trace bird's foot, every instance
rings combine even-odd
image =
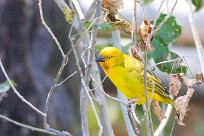
[[[127,108],[128,112],[131,112],[135,110],[136,104],[139,99],[138,98],[134,98],[130,100],[129,99],[127,106],[128,104]]]

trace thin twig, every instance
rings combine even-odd
[[[50,128],[46,129],[50,132],[52,132],[59,136],[72,136],[69,132],[65,131],[62,131],[62,132],[56,129],[48,127]]]
[[[82,115],[81,113],[82,129],[83,135],[89,135],[88,124],[88,120],[86,110],[86,97],[88,96],[89,99],[91,103],[92,108],[96,117],[97,123],[98,121],[99,131],[99,135],[102,135],[102,126],[100,122],[100,120],[97,114],[96,109],[94,105],[93,101],[89,93],[88,84],[86,85],[87,80],[86,82],[84,81],[85,77],[84,76],[80,65],[78,56],[76,51],[74,47],[77,45],[74,45],[72,40],[70,36],[72,35],[69,35],[70,40],[72,48],[73,48],[74,53],[76,61],[76,63],[79,73],[81,79],[82,85],[84,89],[84,91],[83,93],[81,89],[80,100],[80,108]],[[78,42],[77,43],[78,45]]]
[[[89,99],[93,110],[96,118],[96,120],[98,124],[99,129],[98,136],[102,136],[103,131],[103,127],[101,123],[100,119],[98,115],[95,107],[91,96],[90,97],[89,91],[86,84],[84,80],[81,81],[87,95]],[[81,114],[83,114],[82,112]]]
[[[155,31],[156,22],[160,15],[160,11],[163,4],[164,4],[164,0],[162,0],[158,9],[157,14],[154,19],[153,25],[150,33],[149,38],[147,41],[148,41],[147,43],[148,45],[148,42],[150,43],[153,36],[153,35],[159,30]],[[162,22],[165,23],[166,21],[163,20]],[[168,18],[167,17],[167,19],[168,19]],[[165,22],[163,22],[163,21],[164,21]],[[161,26],[160,25],[160,27],[161,27]]]
[[[38,3],[40,13],[40,17],[43,25],[44,25],[48,32],[51,36],[52,38],[55,42],[57,46],[60,51],[63,58],[65,57],[64,51],[62,50],[61,46],[56,37],[53,33],[50,28],[46,23],[44,19],[42,7],[42,0],[39,0]]]
[[[67,63],[67,59],[65,58],[64,58],[61,65],[59,70],[54,80],[53,86],[52,84],[50,91],[49,89],[49,91],[46,101],[45,108],[45,112],[46,116],[44,117],[43,122],[45,129],[47,129],[48,131],[49,127],[47,119],[48,110],[51,97],[53,93],[58,81],[60,76],[61,76],[63,70]]]
[[[50,100],[55,88],[57,85],[57,83],[62,73],[64,68],[66,65],[68,61],[68,56],[70,52],[68,52],[63,59],[62,63],[58,72],[54,80],[54,82],[50,89],[46,100],[45,109],[45,115],[43,119],[43,124],[45,129],[51,132],[55,133],[60,136],[72,136],[69,132],[63,131],[62,132],[56,129],[52,128],[48,125],[47,117],[48,115],[48,111]]]
[[[149,131],[149,135],[153,135],[153,126],[151,122],[152,122],[151,119],[151,115],[150,110],[149,112],[150,106],[148,100],[147,85],[147,59],[148,47],[154,34],[162,27],[172,14],[173,11],[177,3],[177,0],[176,1],[174,5],[173,5],[172,9],[169,13],[159,25],[154,31],[154,29],[156,22],[158,16],[155,17],[153,26],[151,30],[151,32],[148,37],[145,50],[144,59],[144,89],[146,101],[146,106],[147,112],[146,110],[147,114],[146,114],[147,116],[147,123],[146,128],[150,128]],[[161,7],[163,4],[164,0],[161,3],[160,7],[159,8],[159,12],[161,8]]]
[[[155,34],[166,22],[172,14],[174,10],[176,5],[177,5],[178,0],[176,0],[171,10],[168,14],[169,15],[165,16],[164,20],[158,25],[160,26],[156,26],[158,27],[154,30],[153,30],[153,34]],[[153,35],[149,38],[151,39]],[[154,25],[153,28],[154,29]],[[151,31],[151,33],[152,33],[152,32]]]
[[[137,44],[137,35],[136,37],[137,33],[137,0],[134,0],[134,9],[132,23],[132,36],[131,36],[133,41],[133,45],[136,46]]]
[[[98,85],[94,88],[89,91],[92,91],[96,90],[101,86],[102,86],[103,83],[108,76],[109,75],[105,75],[105,76],[100,83],[101,84],[96,84]],[[96,82],[96,81],[92,74],[91,73],[91,78],[93,78],[95,82]]]
[[[144,69],[145,67],[144,72],[144,92],[146,101],[145,105],[143,105],[144,114],[147,116],[145,116],[146,118],[146,127],[147,135],[150,136],[148,135],[153,135],[153,126],[151,118],[150,107],[150,105],[148,97],[147,82],[147,69],[146,71],[147,63],[147,53],[145,50],[144,63]],[[147,48],[146,49],[147,51]]]
[[[102,135],[103,129],[103,125],[102,127],[101,122],[99,118],[94,105],[91,97],[89,93],[89,89],[88,88],[90,87],[88,87],[90,79],[91,71],[95,56],[95,49],[97,34],[97,26],[99,22],[98,23],[98,19],[97,21],[93,23],[91,35],[90,44],[88,48],[88,55],[87,62],[87,66],[85,70],[85,75],[83,79],[82,80],[82,84],[85,90],[85,92],[87,95],[91,103],[91,105],[95,115],[99,128],[99,132],[98,135]],[[102,13],[102,1],[100,0],[96,0],[96,7],[95,18],[99,18]]]
[[[87,114],[87,110],[85,109],[87,109],[86,105],[87,107],[86,102],[87,102],[86,98],[86,94],[85,96],[83,95],[82,94],[82,90],[81,88],[80,97],[80,112],[82,113],[81,116],[81,123],[83,136],[89,135],[88,120]],[[78,55],[75,48],[76,44],[75,46],[72,39],[71,40],[71,35],[69,35],[70,42],[73,50],[76,62],[76,65],[81,79],[81,83],[83,79],[84,78],[81,66],[80,67],[80,63]]]
[[[43,133],[54,135],[55,135],[57,134],[48,131],[44,129],[33,127],[32,126],[21,123],[7,117],[1,114],[0,113],[0,118],[5,120],[18,126],[29,129],[29,130],[38,132]]]
[[[69,55],[74,49],[75,51],[75,49],[79,44],[82,40],[83,38],[87,36],[87,32],[89,32],[89,30],[95,22],[99,20],[99,17],[95,19],[94,20],[87,29],[82,32],[78,32],[76,35],[72,35],[71,37],[71,32],[73,28],[73,23],[71,26],[70,32],[68,38],[69,36],[70,41],[72,41],[72,47],[69,51],[65,57]],[[75,45],[72,40],[73,40],[75,36],[77,36],[80,35],[80,38],[76,41]]]
[[[34,110],[38,113],[42,115],[44,117],[45,117],[45,113],[44,113],[38,109],[23,97],[17,90],[14,86],[7,74],[2,63],[1,58],[0,60],[0,66],[3,73],[10,85],[14,92],[22,101],[23,102],[25,103]]]
[[[70,78],[74,76],[76,73],[77,75],[77,71],[74,72],[62,81],[54,86],[56,86],[56,87],[61,85]]]
[[[204,73],[204,51],[201,41],[198,31],[198,30],[195,23],[194,18],[194,14],[192,8],[193,5],[191,0],[187,0],[186,2],[188,3],[190,10],[189,17],[189,21],[191,29],[195,43],[195,44],[197,51],[199,59],[199,60],[201,67],[202,73]]]
[[[183,56],[175,59],[164,61],[157,63],[154,65],[149,66],[145,69],[150,69],[151,67],[158,66],[159,65],[168,63],[177,61],[181,60],[185,60],[185,56]]]

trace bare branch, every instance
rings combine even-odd
[[[74,47],[81,41],[77,41],[77,42],[74,46],[72,39],[71,40],[71,35],[69,35],[69,36],[74,53],[76,61],[76,63],[81,79],[83,89],[81,90],[80,99],[80,109],[82,114],[81,115],[82,125],[82,129],[83,135],[89,135],[88,125],[88,121],[86,109],[86,105],[87,99],[86,101],[87,97],[86,99],[87,95],[89,100],[90,100],[92,108],[94,111],[94,113],[96,117],[97,123],[98,121],[99,131],[99,135],[102,135],[102,128],[103,128],[100,122],[100,120],[97,114],[96,109],[94,105],[93,101],[89,93],[88,85],[89,77],[88,79],[88,73],[84,76],[82,72],[77,53]],[[86,35],[86,31],[91,27],[91,25],[88,29],[83,32],[83,34],[81,33],[80,35],[82,40],[82,36],[84,36]],[[93,28],[95,24],[96,22],[97,24],[98,18],[99,17],[96,17],[93,23]],[[94,56],[93,54],[92,58]],[[87,76],[87,78],[85,78],[86,77]],[[93,29],[92,30],[93,32]]]
[[[58,47],[58,48],[60,51],[63,58],[65,57],[65,55],[61,47],[61,46],[56,37],[53,33],[50,28],[46,23],[44,19],[42,7],[42,0],[39,0],[38,4],[40,13],[41,20],[43,25],[44,25],[48,32],[51,36],[52,38],[55,42]]]
[[[149,131],[149,134],[147,135],[153,135],[153,127],[151,119],[151,114],[149,110],[150,108],[148,97],[147,90],[147,68],[146,70],[147,66],[147,59],[148,47],[150,44],[151,40],[153,36],[164,24],[169,18],[171,16],[174,9],[177,3],[177,0],[176,1],[174,5],[173,5],[172,9],[169,13],[160,24],[154,31],[154,28],[156,23],[157,17],[157,16],[155,17],[153,26],[151,30],[151,32],[148,37],[145,50],[144,57],[144,89],[146,101],[146,105],[145,103],[147,111],[145,111],[147,114],[146,113],[147,117],[146,119],[147,119],[146,123],[147,121],[146,127]],[[158,11],[160,11],[162,5],[164,1],[162,1]]]
[[[10,85],[14,92],[22,101],[23,102],[25,103],[34,110],[38,113],[42,115],[44,118],[46,116],[45,113],[44,113],[38,109],[23,97],[17,90],[14,86],[7,74],[2,63],[1,58],[0,60],[0,66],[3,73]]]
[[[154,31],[154,25],[153,28],[153,35],[155,33],[162,27],[172,14],[178,1],[179,0],[176,0],[171,10],[161,23],[160,23],[158,27],[157,25],[157,27]],[[155,23],[156,23],[156,22],[155,21]],[[150,37],[150,39],[151,39],[151,38]]]
[[[185,60],[185,56],[180,57],[175,59],[164,61],[157,63],[154,65],[149,66],[145,69],[150,69],[152,67],[159,65],[168,63],[177,61],[181,60]]]
[[[102,136],[103,131],[103,127],[101,123],[100,119],[98,115],[95,107],[91,96],[90,95],[88,91],[89,91],[86,84],[84,80],[82,79],[81,81],[84,88],[87,96],[88,96],[89,99],[93,110],[96,118],[96,120],[98,124],[99,129],[98,136]],[[85,113],[80,113],[83,114]]]
[[[186,1],[188,4],[190,9],[189,20],[190,25],[193,36],[195,43],[199,59],[199,60],[201,67],[202,73],[204,73],[204,51],[201,41],[198,31],[198,30],[195,23],[194,18],[194,14],[192,8],[193,5],[191,0],[186,0]]]
[[[44,129],[34,127],[21,123],[11,119],[1,114],[0,113],[0,118],[5,120],[18,126],[26,128],[32,131],[34,131],[38,132],[43,133],[54,135],[55,135],[57,134],[48,131]]]
[[[101,87],[103,83],[108,76],[106,75],[100,83],[101,84],[99,84],[94,88],[89,91],[98,90],[96,89],[100,88],[100,85]],[[93,74],[91,74],[91,78],[93,78],[96,83],[95,77],[94,79]]]
[[[59,79],[59,78],[61,75],[63,71],[63,70],[67,63],[67,59],[65,58],[64,58],[61,65],[59,70],[54,80],[53,86],[52,84],[50,91],[49,89],[49,92],[46,100],[45,109],[45,113],[46,115],[43,120],[43,123],[46,130],[49,130],[50,127],[49,127],[47,119],[48,110],[51,97],[53,93]]]
[[[61,85],[70,78],[76,74],[77,74],[77,71],[74,72],[62,81],[54,86],[56,86],[56,87]]]
[[[82,85],[85,90],[84,94],[82,91],[81,95],[84,95],[85,92],[86,94],[87,95],[89,100],[90,100],[91,104],[93,110],[99,127],[99,131],[98,135],[102,135],[103,130],[103,126],[102,126],[99,118],[94,105],[91,97],[89,94],[89,90],[88,88],[90,87],[88,87],[90,79],[91,71],[95,56],[95,49],[97,34],[97,26],[99,22],[98,23],[98,19],[97,21],[93,23],[91,35],[90,44],[88,48],[88,55],[87,62],[87,66],[85,70],[85,75],[83,79],[80,81],[82,81]],[[96,0],[96,7],[95,18],[99,18],[102,12],[102,1],[100,0]],[[81,114],[83,114],[82,112]]]
[[[62,132],[60,131],[49,127],[49,128],[46,129],[50,132],[52,132],[59,136],[72,136],[69,132],[63,131]]]
[[[136,46],[137,44],[137,0],[134,0],[134,9],[132,23],[132,30],[131,37],[133,41],[133,45]]]
[[[80,97],[80,110],[81,114],[82,112],[84,113],[82,114],[81,115],[81,120],[82,132],[84,136],[89,135],[88,123],[87,110],[85,109],[87,109],[86,105],[87,107],[86,102],[87,102],[86,95],[82,94],[82,92],[84,93],[83,89],[82,91],[83,88],[81,88]],[[78,55],[75,48],[76,46],[75,44],[74,46],[73,40],[71,38],[71,32],[69,36],[70,41],[74,54],[76,62],[76,65],[81,79],[81,83],[83,79],[84,78],[81,66],[80,67],[80,63]],[[79,40],[77,43],[78,46],[79,42]]]

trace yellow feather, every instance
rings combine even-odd
[[[104,71],[108,76],[112,82],[128,99],[132,99],[136,98],[140,100],[136,103],[139,104],[144,104],[146,101],[144,91],[144,81],[143,77],[144,71],[144,67],[143,63],[134,58],[122,53],[119,49],[112,47],[106,47],[100,51],[100,55],[102,60],[98,60]],[[154,100],[168,104],[170,104],[175,107],[175,103],[174,102],[167,91],[165,87],[159,78],[154,75],[148,72],[147,77],[147,78],[148,99],[152,98]],[[152,90],[152,84],[154,84],[154,93]]]

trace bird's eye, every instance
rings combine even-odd
[[[113,57],[111,56],[106,57],[109,59]]]

